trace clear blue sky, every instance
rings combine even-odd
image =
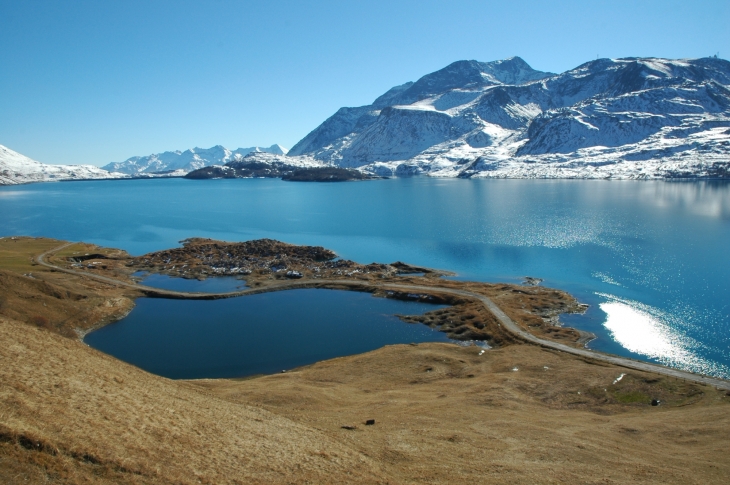
[[[494,60],[519,55],[535,68],[559,73],[599,56],[603,57],[649,56],[674,58],[730,55],[730,1],[518,1],[284,1],[102,1],[44,1],[0,0],[0,143],[43,163],[87,163],[99,165],[160,151],[221,144],[230,148],[279,143],[289,148],[340,107],[368,104],[392,86],[415,79],[459,59]]]

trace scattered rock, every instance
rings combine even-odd
[[[531,277],[526,275],[523,279],[523,285],[528,286],[537,286],[544,280],[540,278]]]
[[[375,419],[368,419],[365,423],[365,425],[374,425],[375,423]]]

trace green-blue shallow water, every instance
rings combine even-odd
[[[565,289],[592,306],[585,316],[567,316],[562,321],[597,334],[599,338],[590,344],[592,348],[723,377],[730,377],[730,206],[730,184],[718,181],[671,182],[552,180],[468,180],[413,178],[333,184],[291,183],[268,179],[191,181],[183,179],[52,183],[0,188],[0,235],[33,235],[85,241],[121,248],[135,254],[176,246],[181,239],[196,236],[235,240],[269,237],[293,243],[321,245],[336,251],[340,256],[365,263],[401,261],[452,270],[465,279],[518,282],[524,275],[545,278],[544,285]]]

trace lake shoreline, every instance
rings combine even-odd
[[[528,330],[554,340],[572,343],[580,340],[581,334],[573,329],[553,325],[558,314],[584,311],[585,307],[565,292],[539,286],[525,286],[444,280],[440,276],[452,273],[408,265],[404,263],[362,265],[348,260],[335,259],[335,255],[322,248],[290,245],[276,241],[266,240],[232,243],[194,238],[186,241],[183,247],[133,258],[126,256],[109,257],[101,254],[109,248],[77,257],[69,249],[74,243],[63,244],[56,250],[64,250],[63,257],[54,259],[54,249],[36,257],[37,263],[55,270],[120,286],[150,298],[214,300],[296,288],[320,288],[362,291],[386,298],[411,300],[452,305],[456,311],[432,315],[422,323],[445,332],[452,340],[483,340],[491,346],[514,342],[514,335],[502,328],[492,313],[452,290],[474,288],[489,295],[500,297]],[[207,276],[222,263],[209,255],[219,253],[236,254],[236,250],[244,251],[246,262],[259,266],[247,275],[248,289],[223,293],[196,293],[160,289],[137,284],[131,275],[140,270],[170,275],[175,267],[189,260],[192,253],[209,262],[187,272],[188,276]],[[419,286],[419,293],[409,292],[408,285]],[[525,308],[534,308],[530,313],[521,316]],[[286,263],[286,269],[270,270],[279,266]],[[243,262],[233,263],[227,265],[243,266]],[[407,276],[410,272],[425,276]]]

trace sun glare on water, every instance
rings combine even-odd
[[[613,338],[624,347],[630,351],[659,359],[664,358],[681,361],[685,361],[691,356],[680,342],[680,337],[674,333],[671,329],[657,318],[649,313],[622,301],[610,301],[599,304],[600,308],[608,315],[604,325],[611,333]]]
[[[707,372],[707,363],[691,350],[699,344],[678,331],[666,321],[665,315],[657,309],[636,301],[622,299],[610,294],[597,293],[608,300],[599,304],[600,309],[606,313],[607,317],[603,324],[614,340],[629,351],[655,359],[666,365],[671,365],[694,371]]]
[[[676,329],[681,327],[674,317],[648,305],[632,300],[622,299],[610,294],[596,293],[608,300],[598,305],[608,316],[603,324],[614,340],[629,351],[655,359],[665,365],[675,366],[688,371],[725,377],[730,375],[730,369],[724,365],[715,363],[700,356],[699,350],[703,345]]]

